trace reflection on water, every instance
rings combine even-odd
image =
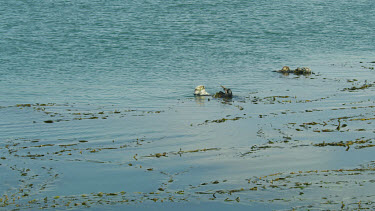
[[[208,96],[194,96],[195,102],[199,105],[204,105],[208,100],[209,102],[211,97],[209,96]]]

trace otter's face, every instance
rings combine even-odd
[[[231,89],[227,89],[226,92],[226,93],[228,96],[232,96],[232,92]]]
[[[202,85],[200,85],[196,87],[195,90],[194,94],[196,95],[207,96],[210,94],[208,93],[207,93],[204,86]]]
[[[284,66],[281,70],[281,71],[286,72],[290,71],[290,68],[288,66]]]
[[[202,85],[200,85],[195,88],[195,92],[197,92],[198,90],[198,92],[203,90],[206,88]]]

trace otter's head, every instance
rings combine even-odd
[[[232,97],[232,93],[231,89],[225,89],[225,95],[228,97]]]
[[[203,96],[207,96],[210,94],[206,92],[205,87],[206,86],[200,85],[196,87],[194,93],[194,95]]]

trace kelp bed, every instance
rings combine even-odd
[[[324,209],[349,209],[375,209],[375,160],[373,156],[375,143],[374,82],[359,79],[325,78],[318,74],[313,76],[282,76],[290,80],[312,80],[322,84],[335,83],[336,89],[314,98],[294,95],[292,90],[286,94],[269,95],[265,92],[252,92],[247,95],[235,96],[232,100],[187,98],[178,101],[175,106],[166,110],[141,110],[109,106],[46,103],[22,104],[1,107],[0,111],[8,118],[16,114],[6,137],[2,136],[0,144],[0,169],[2,178],[0,206],[5,209],[46,209],[123,208],[129,206],[140,208],[151,205],[162,208],[167,204],[187,203],[197,206],[201,203],[221,203],[259,208],[270,206],[274,209]],[[23,137],[17,136],[17,130],[25,130]],[[203,114],[214,108],[214,112]],[[142,127],[150,129],[135,130]]]

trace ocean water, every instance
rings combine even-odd
[[[343,203],[350,208],[361,206],[358,201],[375,201],[370,176],[372,171],[373,151],[371,144],[374,137],[373,124],[374,120],[375,2],[367,0],[353,1],[314,0],[256,1],[231,0],[173,1],[144,0],[136,1],[95,0],[63,1],[59,0],[23,1],[1,1],[0,7],[0,170],[1,181],[0,191],[2,207],[30,209],[44,208],[111,209],[137,208],[142,209],[226,208],[249,209],[284,209],[313,207],[339,210]],[[269,181],[258,179],[266,175],[284,175],[290,172],[303,172],[309,181],[321,181],[325,172],[330,179],[323,195],[316,182],[309,188],[280,188],[271,192]],[[220,84],[232,88],[234,99],[225,100],[208,97],[194,97],[193,92],[196,85],[205,85],[208,92],[212,94],[221,90]],[[345,174],[346,185],[328,185],[337,182],[337,169],[355,170],[364,165],[370,165],[361,174],[362,178],[351,179]],[[314,71],[312,75],[284,75],[274,72],[286,65],[294,68],[308,66]],[[358,185],[347,181],[368,182],[368,189],[360,193]],[[308,175],[313,170],[320,171],[318,176]],[[290,183],[304,183],[293,177]],[[339,195],[338,190],[345,190],[347,194]],[[251,183],[256,176],[259,184]],[[262,186],[270,187],[260,192]]]
[[[308,66],[320,72],[320,65],[365,60],[374,56],[374,4],[370,1],[297,1],[269,1],[265,2],[245,1],[138,1],[137,3],[113,1],[46,1],[38,2],[19,1],[15,2],[2,2],[1,13],[1,55],[1,88],[2,104],[11,105],[16,103],[65,102],[73,102],[126,105],[132,108],[139,107],[164,107],[174,103],[176,98],[189,96],[196,85],[203,84],[215,93],[221,83],[240,93],[267,88],[272,84],[275,77],[270,71],[279,69],[285,65],[295,68],[299,66]]]

